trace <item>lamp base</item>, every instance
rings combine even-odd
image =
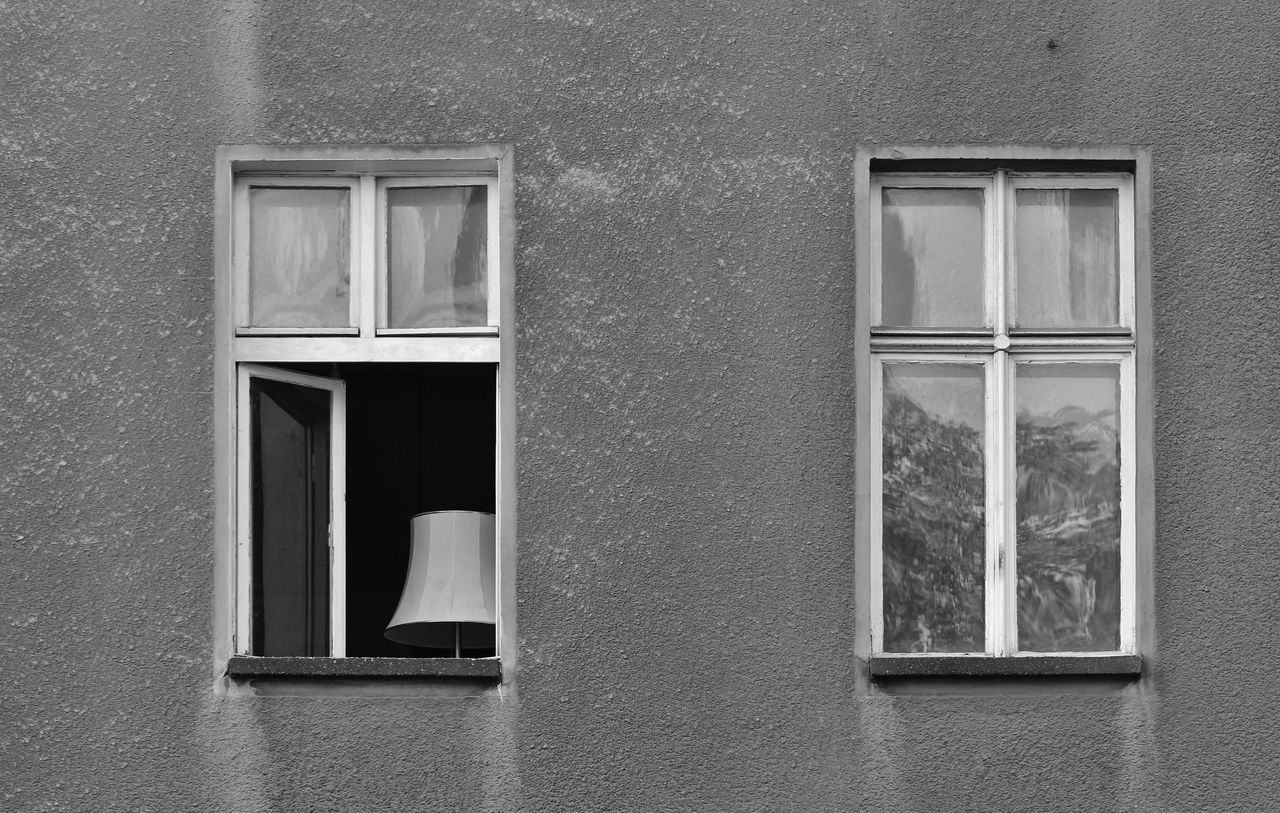
[[[405,645],[428,649],[449,650],[457,657],[462,657],[462,652],[475,651],[484,651],[483,657],[490,655],[495,648],[496,624],[479,622],[417,622],[398,625],[386,628],[384,635],[388,640]]]

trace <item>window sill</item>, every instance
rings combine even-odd
[[[478,659],[460,658],[282,657],[233,656],[228,661],[226,674],[233,678],[323,678],[338,679],[363,678],[426,678],[498,681],[502,678],[501,662],[494,658]]]
[[[1007,657],[973,656],[894,656],[872,655],[869,661],[871,677],[877,679],[932,677],[961,678],[1043,676],[1083,676],[1136,678],[1142,674],[1142,658],[1138,655],[1095,655],[1083,656],[1039,655]]]

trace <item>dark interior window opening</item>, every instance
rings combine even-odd
[[[409,563],[412,517],[423,512],[464,510],[495,513],[496,441],[496,366],[484,364],[346,363],[287,365],[288,369],[345,380],[347,393],[346,655],[357,657],[453,657],[453,641],[441,649],[409,646],[387,640],[383,633],[398,604]],[[326,654],[327,624],[320,631],[318,618],[328,616],[328,582],[323,587],[285,600],[298,607],[295,618],[278,615],[294,636],[322,646],[307,646],[305,651],[255,650],[254,654]],[[460,636],[462,657],[491,657],[497,653],[492,625],[468,623]],[[299,437],[307,432],[281,422],[290,440],[293,471],[297,473],[309,441]],[[297,534],[312,563],[323,550],[323,536],[310,521],[311,532]],[[255,623],[264,603],[263,593],[275,593],[279,587],[267,579],[264,590],[255,588]],[[327,485],[312,475],[305,491],[327,494]],[[273,441],[260,435],[256,441],[264,451],[271,449]],[[255,490],[265,482],[255,466]],[[255,540],[255,566],[264,560]],[[310,637],[299,633],[298,624],[307,623]],[[257,501],[270,506],[274,496]],[[255,633],[255,641],[271,640]]]

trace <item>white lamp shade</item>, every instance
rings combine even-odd
[[[391,641],[421,647],[454,647],[456,634],[479,641],[463,641],[462,646],[493,646],[493,626],[495,622],[495,518],[492,514],[469,511],[441,511],[420,514],[412,518],[412,544],[408,571],[400,603],[384,634]]]

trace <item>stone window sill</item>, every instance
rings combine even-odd
[[[497,658],[474,659],[462,658],[278,657],[233,656],[228,662],[226,674],[233,678],[258,679],[262,678],[371,679],[399,678],[480,680],[498,682],[502,676],[501,662]]]
[[[1077,656],[1043,655],[1007,657],[973,656],[911,656],[907,657],[874,655],[870,659],[870,674],[873,679],[914,678],[921,677],[972,678],[992,677],[1081,676],[1137,678],[1142,674],[1142,658],[1138,655],[1103,655]]]

